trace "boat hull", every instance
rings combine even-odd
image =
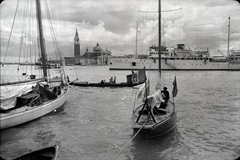
[[[165,109],[160,109],[154,108],[156,109],[151,110],[151,114],[149,109],[145,110],[146,109],[145,104],[141,105],[133,111],[132,118],[132,127],[134,131],[140,135],[145,138],[151,138],[163,135],[171,131],[176,126],[177,116],[176,112],[175,111],[175,105],[171,102],[169,100]],[[150,115],[154,116],[154,120],[152,119]]]
[[[71,82],[73,83],[69,83],[69,85],[77,86],[88,87],[131,87],[139,85],[143,83],[145,82],[132,84],[122,83],[111,84],[107,83],[106,84],[96,83],[85,83]]]
[[[195,59],[189,60],[184,60],[179,58],[179,59],[168,60],[162,59],[161,62],[161,69],[164,70],[234,70],[239,71],[240,69],[240,62],[211,62],[208,60],[193,60]],[[136,70],[145,67],[146,70],[158,70],[158,59],[145,59],[115,58],[111,58],[109,66],[109,70]]]
[[[64,90],[63,94],[59,95],[60,96],[56,99],[45,102],[41,105],[32,107],[30,106],[26,106],[19,108],[16,109],[7,113],[1,113],[0,116],[0,128],[3,129],[9,128],[15,126],[28,122],[41,117],[55,110],[60,107],[66,102],[67,96],[69,89],[68,85]]]
[[[149,128],[142,128],[140,132],[139,133],[142,137],[147,138],[151,138],[160,136],[165,134],[169,132],[174,129],[176,125],[177,117],[176,113],[175,113],[162,122],[160,122],[154,125],[153,127]],[[134,132],[138,132],[140,128],[137,127],[132,129],[134,129]]]
[[[13,160],[33,160],[42,159],[51,160],[55,160],[57,159],[58,151],[58,146],[56,145],[54,146],[45,148],[31,152],[27,154],[21,156]]]

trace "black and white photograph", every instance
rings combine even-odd
[[[0,75],[0,159],[5,160],[236,160],[240,158],[240,1],[236,0],[60,0],[3,0],[0,4]]]

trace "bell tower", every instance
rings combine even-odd
[[[74,39],[74,57],[79,57],[80,55],[80,43],[77,29],[76,27],[76,31]]]

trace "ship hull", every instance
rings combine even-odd
[[[164,70],[234,70],[239,71],[240,69],[240,62],[226,62],[228,61],[222,62],[212,62],[208,60],[197,60],[191,59],[193,60],[186,60],[182,59],[178,58],[180,59],[173,59],[175,60],[167,59],[162,59],[161,64],[161,69]],[[158,70],[158,60],[156,59],[138,59],[118,58],[114,58],[110,60],[109,70],[135,70],[140,69],[144,67],[148,70]]]

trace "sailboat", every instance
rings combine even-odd
[[[36,0],[36,8],[37,22],[39,34],[39,43],[42,62],[43,78],[36,79],[36,76],[31,76],[31,79],[26,81],[9,82],[0,84],[1,93],[0,120],[0,129],[4,129],[22,124],[33,120],[43,116],[57,109],[63,105],[66,101],[69,88],[68,84],[65,77],[63,66],[61,68],[57,77],[50,76],[47,69],[46,50],[44,42],[43,28],[41,16],[41,5],[40,0]]]
[[[139,106],[135,108],[135,106],[134,106],[132,114],[131,123],[132,121],[132,127],[134,131],[135,132],[146,138],[150,138],[159,136],[167,133],[171,131],[176,126],[177,116],[175,109],[175,105],[174,101],[172,102],[169,98],[169,92],[167,91],[167,87],[164,87],[164,91],[161,91],[161,85],[162,84],[158,83],[156,87],[156,91],[151,95],[149,95],[149,91],[150,87],[149,81],[148,81],[141,87],[137,96],[138,97],[142,98],[143,103]],[[159,1],[159,36],[159,46],[161,46],[161,4],[160,0]],[[174,98],[177,94],[177,88],[176,75],[173,82],[173,96]],[[159,80],[160,82],[161,76],[161,54],[159,54]]]

